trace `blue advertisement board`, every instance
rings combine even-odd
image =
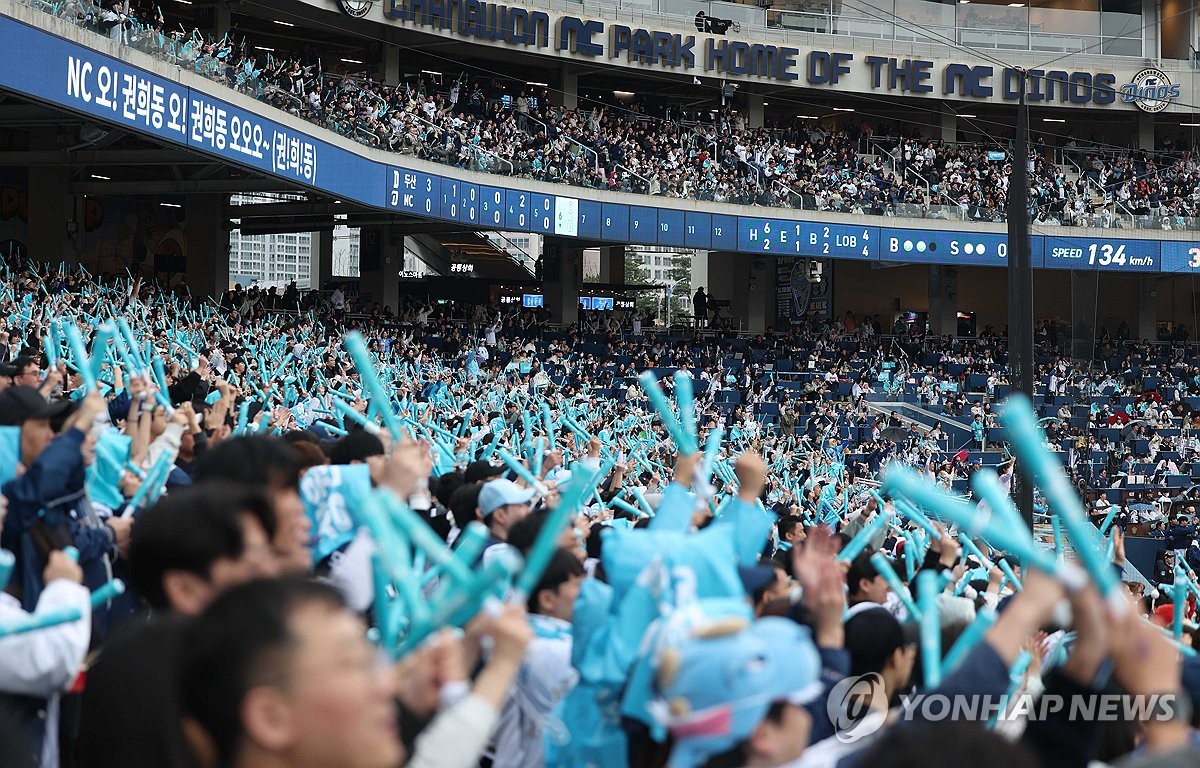
[[[0,45],[11,60],[37,65],[0,67],[0,87],[175,145],[185,146],[215,158],[372,207],[474,226],[603,241],[805,257],[1004,267],[1009,248],[1005,234],[803,221],[792,218],[741,216],[658,207],[653,196],[642,204],[591,201],[522,188],[522,179],[495,176],[484,183],[457,178],[449,168],[445,176],[404,167],[402,158],[383,164],[317,137],[320,128],[298,130],[273,120],[268,106],[254,111],[0,15]],[[1180,273],[1200,273],[1200,240],[1172,241],[1111,237],[1102,229],[1099,235],[1080,237],[1033,235],[1030,240],[1034,268]]]

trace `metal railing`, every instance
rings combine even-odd
[[[267,81],[254,58],[247,58],[240,72],[219,54],[223,42],[205,41],[198,32],[172,31],[162,33],[151,27],[135,25],[124,35],[122,43],[176,66],[190,66],[195,72],[309,121],[371,146],[395,150],[395,144],[408,136],[382,125],[370,129],[351,120],[338,121],[325,104],[313,105],[304,98]],[[425,125],[430,136],[413,136],[414,145],[428,160],[484,172],[541,177],[537,172],[530,172],[495,151],[465,142],[456,155],[428,140],[432,136],[442,137],[450,129],[436,124],[411,111],[403,110],[402,126]],[[686,187],[693,198],[745,204],[772,204],[776,201],[760,170],[755,168],[753,190],[749,180],[726,191],[715,192],[712,183],[703,177],[686,179]],[[968,206],[902,203],[892,206],[887,214],[904,217],[967,220],[1002,220],[1003,212]],[[49,13],[72,24],[99,34],[96,16],[85,13],[88,7],[78,0],[74,7],[65,2],[52,4],[43,0],[20,0],[26,5]],[[1146,213],[1129,215],[1132,228],[1200,230],[1196,218],[1175,216],[1157,209]],[[620,191],[649,195],[655,189],[650,177],[619,163],[610,166],[625,175]],[[607,184],[599,172],[594,177],[580,178],[576,173],[551,181],[590,188],[605,188]],[[778,202],[785,207],[804,207],[803,195],[789,188]],[[598,172],[599,157],[595,150],[560,132],[560,137],[587,152]],[[931,184],[918,176],[920,183],[933,200]],[[1099,226],[1104,222],[1089,221],[1082,226]],[[837,187],[821,188],[822,194],[830,193]],[[232,69],[236,74],[232,81],[226,73]],[[875,208],[865,213],[885,213]],[[215,43],[206,54],[203,47]],[[1075,151],[1088,152],[1084,147]]]

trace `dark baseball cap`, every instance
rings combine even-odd
[[[479,481],[489,480],[502,474],[507,470],[504,466],[496,467],[485,460],[471,462],[464,471],[464,483],[471,483]]]
[[[0,392],[0,426],[19,426],[28,420],[37,419],[55,420],[64,416],[72,410],[73,404],[65,399],[50,403],[34,388],[23,386],[10,386]]]
[[[851,617],[845,624],[845,647],[851,658],[851,675],[858,675],[881,671],[889,658],[896,650],[917,643],[919,639],[919,628],[913,623],[903,624],[886,609],[881,607],[862,610]]]

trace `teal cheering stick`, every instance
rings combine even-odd
[[[89,394],[97,390],[96,380],[92,372],[92,368],[89,357],[86,351],[82,337],[74,321],[70,321],[65,324],[65,332],[69,348],[72,354],[72,361],[83,381],[83,386],[85,393]]]
[[[377,435],[381,432],[380,426],[365,416],[341,399],[335,399],[333,402],[334,410],[338,412],[344,419],[349,419],[360,425],[368,434]]]
[[[170,472],[173,462],[172,455],[168,452],[160,454],[148,472],[146,472],[139,489],[127,504],[122,512],[121,517],[128,518],[134,515],[139,508],[149,505],[152,493],[156,499]]]
[[[688,455],[695,453],[698,449],[694,440],[690,441],[683,428],[675,416],[653,373],[645,370],[639,377],[639,382],[660,417],[664,427],[674,440],[680,451]]]
[[[1117,505],[1112,505],[1098,530],[1100,535],[1104,536],[1110,525],[1113,521],[1117,513],[1118,509]]]
[[[613,506],[615,506],[639,518],[646,518],[651,517],[641,509],[619,498],[615,498],[609,503]]]
[[[869,560],[884,579],[888,586],[897,596],[908,612],[911,618],[916,619],[920,617],[922,613],[913,600],[908,590],[901,581],[886,556],[881,553],[874,553]]]
[[[501,448],[497,448],[496,453],[507,466],[521,479],[537,491],[539,495],[544,495],[548,492],[548,488],[523,465],[522,465],[518,459],[505,449]]]
[[[1025,563],[1063,579],[1069,578],[1070,567],[1059,568],[1052,558],[1038,550],[1027,528],[1010,526],[997,515],[980,516],[975,507],[950,496],[916,474],[910,469],[893,463],[883,477],[883,487],[892,496],[904,496],[910,501],[973,536],[982,536],[992,547],[1013,553]],[[1073,583],[1082,585],[1086,581],[1077,576]]]
[[[382,495],[379,491],[368,495],[358,507],[358,514],[377,544],[377,556],[391,584],[404,604],[409,632],[416,631],[428,624],[430,611],[428,606],[417,591],[417,582],[410,567],[411,557],[410,543],[399,529],[392,525],[392,519],[381,502]],[[387,598],[387,594],[381,595],[376,591],[376,605],[395,621],[399,619],[390,607],[381,605],[380,601]],[[396,626],[385,626],[380,624],[385,636],[397,634]]]
[[[967,535],[965,531],[959,531],[959,540],[963,547],[964,551],[971,555],[975,556],[983,566],[990,569],[992,565],[992,561],[982,553],[971,538]]]
[[[1182,639],[1184,614],[1187,596],[1189,592],[1187,587],[1188,577],[1181,567],[1177,562],[1174,569],[1175,583],[1169,586],[1172,599],[1173,612],[1172,623],[1172,635],[1177,640]]]
[[[486,526],[477,521],[471,521],[466,527],[455,542],[455,547],[452,554],[453,558],[462,563],[465,568],[473,569],[490,540],[490,534]],[[435,580],[441,575],[442,571],[439,567],[429,568],[421,577],[420,582],[422,589]],[[436,595],[432,602],[438,602]]]
[[[675,395],[679,416],[680,425],[683,433],[687,439],[686,445],[680,445],[684,452],[689,455],[698,451],[698,438],[694,400],[694,386],[692,378],[681,370],[677,370],[674,375]]]
[[[1128,609],[1128,605],[1122,596],[1119,579],[1104,556],[1100,544],[1088,525],[1080,500],[1071,486],[1061,465],[1043,445],[1042,434],[1036,425],[1036,418],[1027,397],[1013,395],[1009,400],[1000,417],[1022,466],[1028,469],[1037,480],[1052,512],[1059,517],[1085,568],[1106,600],[1113,615],[1121,617]]]
[[[377,495],[383,507],[388,511],[391,523],[403,533],[414,548],[423,552],[428,560],[433,563],[461,585],[469,582],[474,576],[469,565],[457,560],[442,539],[438,537],[425,521],[395,494],[381,490]]]
[[[152,361],[152,369],[157,389],[155,394],[155,398],[164,409],[168,415],[173,414],[174,410],[169,398],[164,365],[162,359],[156,356]],[[264,401],[264,408],[266,404]]]
[[[7,550],[0,550],[0,590],[4,589],[8,583],[15,565],[15,556]]]
[[[69,607],[26,615],[6,624],[0,625],[0,638],[46,629],[80,620],[84,615],[79,607]],[[104,585],[91,594],[90,602],[93,610],[107,603],[125,591],[125,584],[117,578]]]
[[[892,520],[893,514],[882,510],[877,511],[875,517],[865,525],[859,531],[838,554],[837,559],[842,562],[851,562],[867,547],[870,542],[880,531],[885,530]]]
[[[109,360],[109,347],[116,332],[116,326],[109,321],[99,326],[94,337],[91,350],[91,368],[93,379],[100,379],[102,366]]]
[[[1000,559],[998,563],[1001,570],[1004,574],[1008,581],[1012,583],[1014,591],[1022,591],[1023,587],[1020,581],[1015,575],[1010,564],[1005,559]]]
[[[385,427],[395,442],[401,440],[401,427],[392,406],[392,400],[388,395],[373,365],[363,337],[359,332],[351,332],[344,337],[343,343],[353,362],[365,389],[370,395],[371,405],[382,419]]]
[[[897,512],[911,520],[928,533],[930,536],[940,538],[942,533],[933,522],[920,510],[903,498],[893,500],[893,506]],[[883,507],[883,501],[876,492],[872,491],[872,493],[879,502],[881,510]]]
[[[997,616],[995,610],[989,607],[985,607],[978,612],[973,622],[964,629],[942,659],[941,668],[943,677],[954,671],[966,656],[983,638],[990,627],[995,623]]]
[[[525,563],[516,583],[516,599],[523,604],[532,593],[558,547],[558,539],[594,486],[594,478],[581,474],[573,477],[572,481],[566,490],[560,494],[559,502],[544,523],[527,555]]]
[[[529,458],[529,466],[534,477],[540,477],[544,459],[546,447],[546,437],[540,436],[534,440],[532,453]]]
[[[917,575],[917,588],[920,611],[919,616],[920,645],[924,683],[924,689],[927,693],[937,688],[942,678],[941,637],[940,618],[937,600],[938,595],[941,591],[939,575],[935,571],[925,570]]]
[[[909,531],[904,531],[903,533],[906,543],[903,553],[907,578],[911,584],[916,572],[916,563],[919,544],[915,536]]]

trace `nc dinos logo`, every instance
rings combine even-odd
[[[1173,99],[1178,98],[1181,94],[1180,86],[1172,83],[1169,77],[1162,71],[1154,68],[1147,68],[1138,72],[1127,85],[1120,86],[1121,100],[1127,103],[1132,102],[1141,110],[1150,113],[1157,113],[1167,108]]]
[[[339,7],[349,16],[356,18],[361,18],[367,15],[370,11],[373,5],[373,0],[337,0]]]

